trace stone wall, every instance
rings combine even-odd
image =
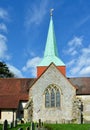
[[[13,122],[11,121],[16,120],[16,111],[10,110],[1,110],[1,116],[0,123],[2,123],[6,120],[9,122],[7,123]]]
[[[24,108],[24,122],[32,122],[33,109],[33,104],[32,100],[33,99],[29,100]]]
[[[90,123],[90,95],[80,95],[76,97],[78,98],[82,101],[83,105],[83,113],[82,111],[83,117],[83,123]]]
[[[33,121],[38,121],[40,119],[45,122],[57,122],[61,123],[63,122],[67,122],[73,119],[73,101],[75,97],[76,91],[76,89],[72,85],[67,79],[67,78],[62,75],[56,67],[52,64],[46,71],[35,83],[30,90],[29,97],[31,98],[32,96],[33,104]],[[45,90],[50,84],[54,84],[58,87],[59,87],[61,94],[61,103],[60,107],[56,108],[45,108],[45,96],[44,94]]]

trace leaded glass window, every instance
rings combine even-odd
[[[56,92],[56,107],[60,107],[60,93],[58,89]]]
[[[51,107],[55,107],[55,94],[53,88],[51,91]]]
[[[55,107],[60,107],[60,102],[61,104],[60,100],[61,96],[60,98],[60,91],[58,87],[56,85],[52,84],[50,85],[49,85],[45,91],[45,107],[51,108],[52,106],[52,108]]]
[[[45,106],[48,107],[50,106],[50,95],[48,91],[48,89],[45,94]]]

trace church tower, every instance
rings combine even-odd
[[[44,53],[44,56],[41,62],[37,67],[37,77],[39,77],[46,69],[51,63],[54,63],[59,70],[63,75],[66,75],[66,67],[62,60],[58,57],[58,53],[57,48],[55,35],[53,22],[52,15],[52,9],[51,11],[50,22],[48,32],[47,38],[46,45]]]

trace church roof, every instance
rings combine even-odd
[[[14,109],[18,107],[19,103],[19,102],[23,100],[23,101],[27,101],[28,99],[29,94],[27,93],[29,93],[29,89],[31,85],[35,80],[36,79],[32,79],[28,78],[30,79],[18,78],[19,79],[15,78],[10,78],[6,79],[0,79],[0,109],[5,108],[9,109],[10,108],[14,108]]]
[[[70,82],[74,85],[78,87],[78,88],[76,92],[77,95],[90,95],[90,77],[81,77],[83,78],[79,77],[81,78],[77,77],[79,78],[69,78]]]
[[[33,82],[34,84],[37,79],[33,78],[9,78],[7,79],[0,79],[0,109],[9,109],[14,108],[12,109],[17,109],[20,101],[28,101],[29,97],[29,90],[32,86]],[[90,95],[90,77],[85,77],[81,78],[68,78],[68,80],[73,84],[71,85],[77,86],[78,90],[77,88],[76,94],[79,95]]]
[[[41,62],[38,66],[47,66],[53,62],[56,66],[65,66],[65,65],[62,60],[58,58],[58,53],[56,44],[56,40],[55,36],[54,27],[53,23],[52,16],[51,16],[49,28],[47,38],[45,50],[44,55],[44,57]]]
[[[19,105],[19,102],[22,101],[28,101],[28,95],[27,94],[23,94],[22,96],[22,94],[18,95],[14,94],[16,95],[0,95],[0,109],[17,109]]]

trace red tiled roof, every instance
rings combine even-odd
[[[9,78],[5,79],[0,79],[0,108],[9,108],[7,109],[13,108],[17,108],[19,103],[21,100],[25,101],[29,100],[28,99],[29,94],[28,96],[29,89],[31,85],[35,80],[36,79],[31,79],[17,78],[19,79],[15,78]]]
[[[3,95],[5,96],[0,96],[0,109],[6,109],[4,108],[9,109],[16,109],[18,107],[19,101],[19,100],[16,95]]]
[[[27,78],[29,79],[25,78],[27,79],[21,78],[9,78],[7,79],[0,79],[0,109],[9,109],[14,108],[12,109],[17,109],[18,106],[20,101],[23,100],[23,101],[27,101],[28,100],[29,92],[28,94],[29,90],[29,89],[35,81],[37,79],[33,79]],[[90,94],[90,77],[86,78],[68,78],[69,80],[73,85],[78,87],[77,91],[76,92],[77,95],[81,95]]]
[[[73,85],[77,86],[78,88],[76,92],[77,95],[89,95],[90,93],[90,77],[83,77],[81,78],[69,78],[69,79]]]

